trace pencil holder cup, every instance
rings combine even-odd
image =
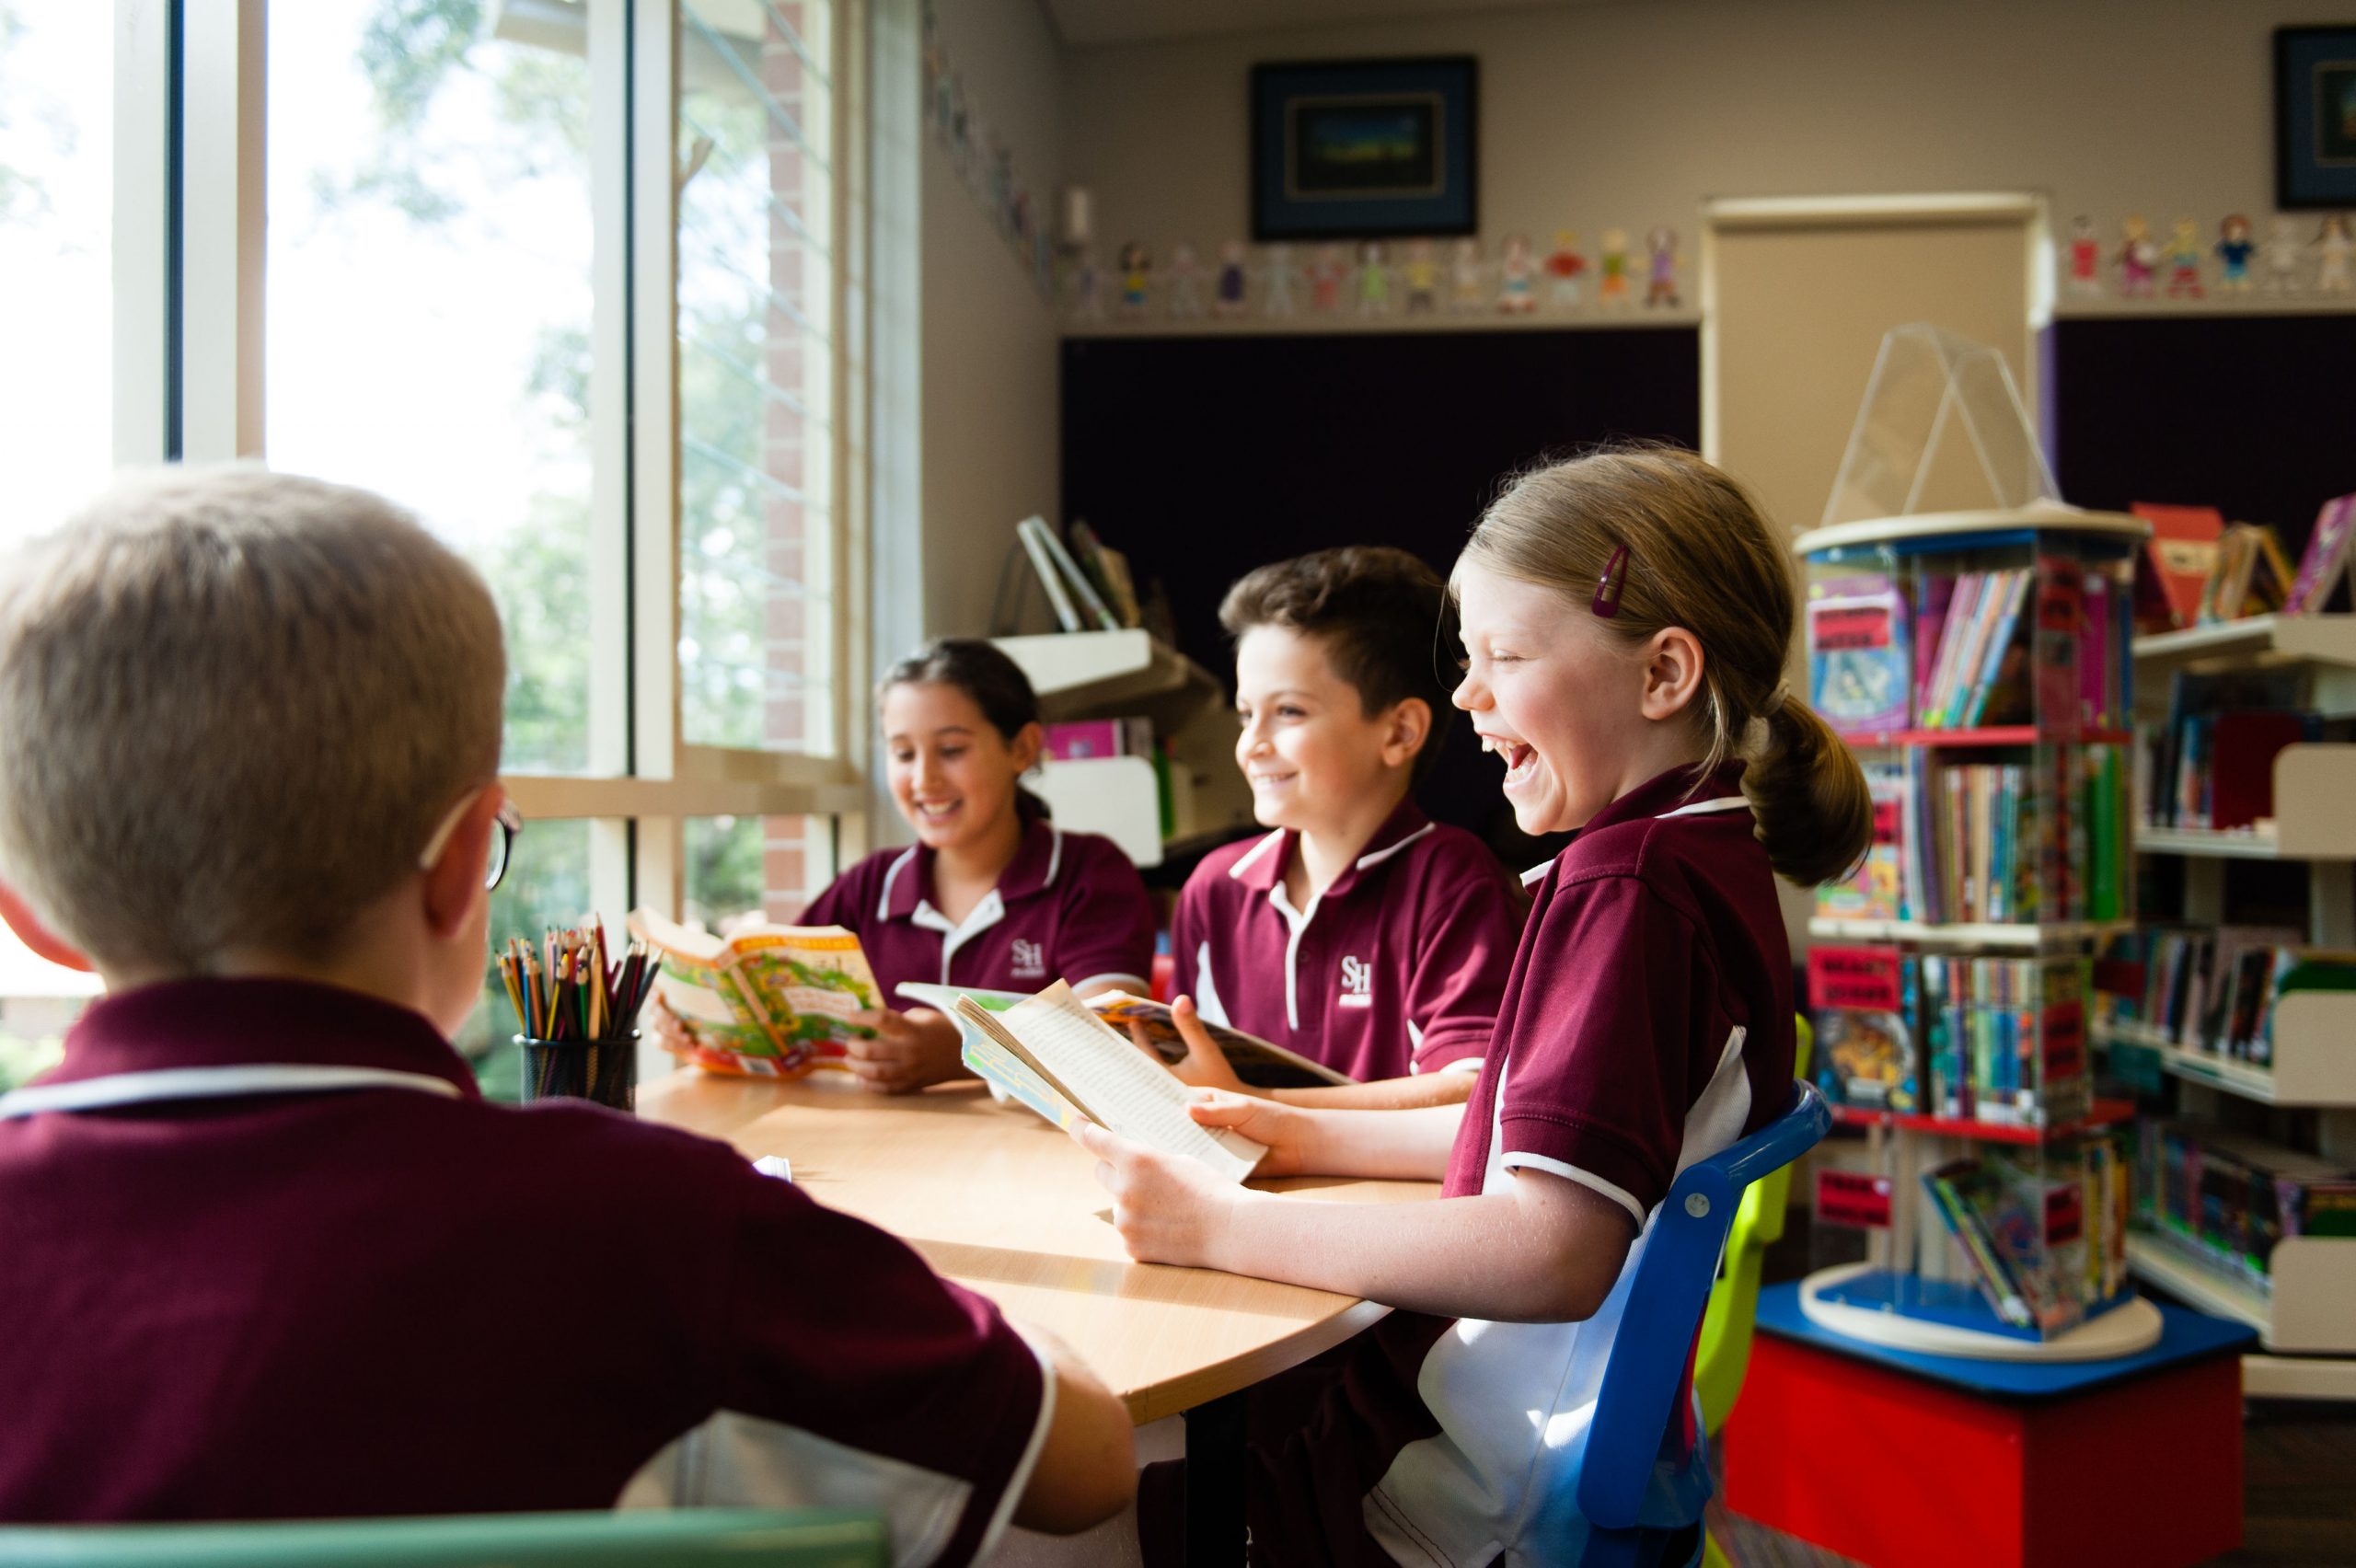
[[[514,1038],[523,1055],[522,1098],[525,1102],[558,1098],[579,1098],[624,1112],[634,1112],[639,1032],[633,1030],[629,1034],[600,1040],[534,1040],[519,1034]]]

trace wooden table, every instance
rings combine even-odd
[[[1022,1108],[998,1104],[977,1085],[944,1086],[913,1097],[874,1097],[833,1071],[791,1083],[717,1076],[689,1067],[640,1087],[639,1114],[728,1141],[751,1157],[785,1156],[797,1182],[822,1203],[876,1223],[909,1242],[941,1273],[987,1297],[1011,1316],[1062,1337],[1123,1399],[1140,1424],[1240,1390],[1339,1343],[1375,1321],[1389,1309],[1331,1293],[1210,1271],[1131,1262],[1110,1222],[1110,1197],[1093,1179],[1093,1160],[1067,1136]],[[1411,1202],[1438,1194],[1438,1183],[1298,1178],[1254,1184],[1310,1200]]]
[[[753,1159],[780,1154],[812,1197],[898,1234],[941,1273],[989,1298],[1011,1317],[1055,1332],[1119,1395],[1138,1424],[1182,1412],[1187,1422],[1187,1554],[1190,1563],[1232,1565],[1243,1561],[1243,1389],[1340,1343],[1382,1317],[1389,1309],[1348,1297],[1212,1271],[1131,1262],[1110,1222],[1110,1202],[1084,1149],[1026,1110],[995,1102],[978,1084],[945,1086],[906,1098],[872,1096],[835,1071],[788,1083],[719,1076],[687,1067],[639,1088],[639,1114],[728,1141]],[[1438,1195],[1437,1182],[1298,1178],[1253,1184],[1311,1201],[1408,1202]]]

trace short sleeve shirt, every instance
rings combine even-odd
[[[1453,1153],[1446,1189],[1450,1194],[1484,1191],[1502,1170],[1539,1168],[1582,1182],[1617,1202],[1640,1228],[1683,1165],[1726,1147],[1783,1111],[1796,1043],[1789,956],[1780,908],[1735,764],[1696,785],[1689,769],[1667,773],[1614,801],[1539,874],[1530,928],[1499,1017],[1496,1069],[1484,1075]]]
[[[933,878],[934,852],[919,845],[870,855],[843,873],[804,911],[804,924],[842,926],[857,933],[888,1005],[905,1006],[895,990],[904,981],[1034,992],[1061,978],[1077,989],[1108,984],[1141,996],[1148,990],[1155,941],[1154,908],[1138,870],[1113,841],[1099,835],[1064,831],[1026,804],[1022,844],[997,884],[961,922],[951,921],[938,910]]]
[[[1207,856],[1183,889],[1172,932],[1175,986],[1212,1019],[1283,1045],[1362,1082],[1479,1065],[1488,1046],[1519,928],[1519,900],[1501,868],[1479,841],[1461,829],[1432,823],[1408,800],[1379,828],[1357,860],[1303,910],[1295,910],[1285,889],[1285,869],[1299,849],[1296,834],[1281,829]]]
[[[901,1563],[966,1563],[987,1550],[1028,1480],[1051,1408],[1049,1367],[986,1300],[938,1276],[904,1243],[753,1169],[730,1147],[576,1102],[494,1107],[425,1019],[325,985],[238,978],[167,983],[100,999],[74,1029],[62,1066],[0,1109],[0,1518],[31,1523],[601,1509],[623,1499],[837,1505],[881,1509]]]

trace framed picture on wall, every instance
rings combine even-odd
[[[1262,63],[1253,67],[1250,84],[1253,234],[1257,241],[1468,235],[1477,230],[1476,59],[1455,57]]]
[[[2286,209],[2356,207],[2356,26],[2284,27],[2276,30],[2277,206]]]

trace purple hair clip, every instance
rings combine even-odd
[[[1591,604],[1592,612],[1599,617],[1612,618],[1617,615],[1625,581],[1625,566],[1628,554],[1627,547],[1623,545],[1615,548],[1600,579]]]

